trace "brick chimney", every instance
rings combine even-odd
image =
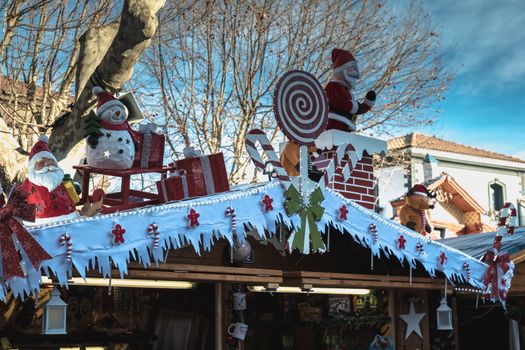
[[[337,130],[327,130],[316,141],[317,148],[323,150],[323,154],[327,158],[332,158],[335,156],[337,147],[344,147],[349,144],[353,147],[354,151],[350,153],[355,163],[347,181],[344,181],[342,170],[349,160],[346,154],[337,170],[332,181],[328,186],[338,192],[345,197],[352,200],[368,209],[375,210],[376,194],[373,161],[372,155],[377,153],[380,154],[385,154],[387,150],[387,146],[385,141],[352,133],[344,132]]]

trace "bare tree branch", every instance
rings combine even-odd
[[[85,85],[68,117],[60,124],[54,126],[50,139],[50,145],[58,158],[63,159],[67,154],[83,137],[83,117],[92,105],[92,95],[91,91],[94,86],[101,86],[113,91],[119,90],[130,78],[135,64],[143,52],[149,45],[158,25],[156,14],[163,5],[164,1],[152,0],[125,0],[117,33],[110,44],[109,48],[100,63],[96,68]]]

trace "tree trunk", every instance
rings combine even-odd
[[[8,192],[12,181],[26,177],[24,176],[20,176],[21,172],[25,169],[26,159],[27,156],[19,152],[21,148],[17,141],[12,135],[5,121],[0,116],[0,154],[2,155],[0,158],[0,179],[2,179],[6,182],[1,183],[4,191]]]
[[[125,0],[117,33],[104,56],[84,86],[69,116],[53,127],[50,139],[50,145],[56,157],[60,160],[66,157],[69,152],[84,136],[83,127],[85,114],[93,105],[91,89],[95,86],[100,86],[112,91],[118,90],[130,79],[135,64],[143,52],[149,45],[158,25],[157,13],[164,4],[162,0]],[[84,67],[85,73],[91,70]],[[100,52],[104,51],[99,47]],[[81,82],[82,78],[76,81]],[[77,87],[81,88],[80,83]]]

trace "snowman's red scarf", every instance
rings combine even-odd
[[[120,124],[116,124],[108,123],[104,121],[100,121],[99,123],[101,127],[110,130],[126,130],[129,132],[134,143],[137,143],[137,138],[135,133],[136,133],[130,126],[128,122],[126,121]]]

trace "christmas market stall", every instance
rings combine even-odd
[[[501,237],[506,236],[499,249],[503,254],[497,254],[492,257],[493,266],[499,269],[503,269],[507,266],[515,265],[512,285],[508,290],[506,309],[494,307],[492,303],[487,303],[487,297],[483,290],[465,286],[458,285],[456,289],[459,327],[461,336],[459,340],[463,347],[467,347],[469,340],[475,337],[484,343],[487,347],[517,349],[525,347],[524,327],[525,323],[525,305],[522,298],[525,293],[525,267],[523,263],[525,256],[525,243],[522,237],[525,229],[513,226],[516,222],[515,216],[516,212],[512,204],[507,203],[500,215],[500,225],[498,231],[488,233],[462,236],[443,240],[441,242],[474,257],[482,258],[487,254],[486,247]],[[510,231],[506,226],[506,220],[510,221]],[[499,270],[502,277],[505,270]],[[503,277],[500,283],[504,282]]]
[[[254,165],[270,181],[230,186],[222,153],[205,155],[187,147],[183,158],[164,166],[163,136],[149,124],[135,131],[126,123],[127,110],[120,101],[98,87],[93,91],[99,102],[87,125],[87,163],[77,168],[84,174],[81,197],[58,165],[44,137],[31,150],[28,179],[22,186],[15,185],[0,212],[1,298],[5,301],[2,337],[19,347],[66,347],[122,345],[130,348],[237,349],[357,349],[430,348],[440,341],[450,348],[459,348],[456,307],[450,298],[455,285],[463,285],[481,291],[489,300],[505,302],[515,266],[499,255],[503,234],[486,247],[483,259],[426,237],[424,212],[404,226],[375,213],[372,155],[386,152],[385,141],[354,134],[356,115],[368,112],[377,97],[372,90],[358,103],[341,84],[346,79],[354,83],[359,74],[353,54],[345,50],[333,50],[334,73],[342,76],[324,89],[313,75],[299,70],[287,72],[277,83],[273,101],[276,120],[288,140],[277,154],[263,130],[253,129],[247,134],[244,145]],[[121,181],[121,190],[114,193],[90,188],[92,174],[111,174]],[[158,176],[156,192],[134,190],[129,186],[135,174]],[[412,192],[428,205],[432,194],[416,186]],[[98,211],[76,211],[94,203],[98,203]]]

